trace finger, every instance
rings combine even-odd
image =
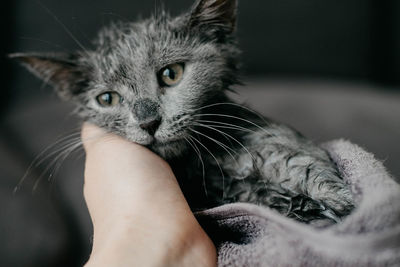
[[[103,129],[93,124],[86,122],[85,122],[82,127],[81,133],[81,137],[84,148],[86,152],[86,153],[93,149],[93,147],[97,146],[100,144],[105,143],[106,139],[111,139],[116,140],[122,142],[127,142],[118,136],[107,132]]]
[[[85,139],[95,135],[104,134],[105,132],[104,130],[97,126],[91,123],[85,122],[84,122],[82,126],[82,129],[81,134],[83,139]]]

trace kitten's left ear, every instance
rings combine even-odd
[[[216,30],[225,34],[229,34],[234,32],[236,24],[237,12],[237,0],[197,0],[193,9],[192,10],[189,24],[191,28],[192,27],[207,27],[205,28]]]
[[[23,65],[30,71],[45,82],[48,83],[54,87],[62,99],[69,99],[83,91],[87,86],[89,79],[89,70],[79,63],[79,57],[73,54],[59,53],[48,53],[44,54],[34,53],[16,53],[8,55],[10,58],[18,60]]]

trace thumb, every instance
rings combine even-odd
[[[86,122],[82,125],[81,135],[81,139],[83,144],[84,150],[85,148],[86,154],[92,148],[95,143],[100,143],[98,139],[102,139],[108,135],[108,133],[104,130],[90,123]]]

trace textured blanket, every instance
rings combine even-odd
[[[337,165],[342,177],[350,184],[356,203],[356,209],[341,222],[325,229],[316,229],[309,225],[299,223],[283,216],[270,209],[249,204],[231,204],[198,213],[198,219],[215,243],[218,250],[218,260],[219,266],[364,266],[400,266],[400,187],[386,171],[381,162],[377,161],[372,154],[366,152],[359,147],[346,141],[341,140],[328,143],[324,145]]]

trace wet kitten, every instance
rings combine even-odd
[[[335,221],[350,212],[353,207],[351,193],[337,172],[327,153],[288,127],[262,117],[247,108],[234,103],[225,94],[233,85],[238,84],[238,57],[239,53],[234,34],[237,4],[235,0],[199,0],[189,12],[177,17],[170,17],[165,11],[139,23],[115,23],[101,31],[94,43],[96,49],[67,54],[14,54],[26,67],[39,77],[54,86],[61,97],[78,105],[77,114],[84,119],[134,142],[147,146],[167,160],[171,165],[192,208],[199,209],[234,202],[247,202],[270,206],[290,217],[307,222],[318,219],[329,219]]]

